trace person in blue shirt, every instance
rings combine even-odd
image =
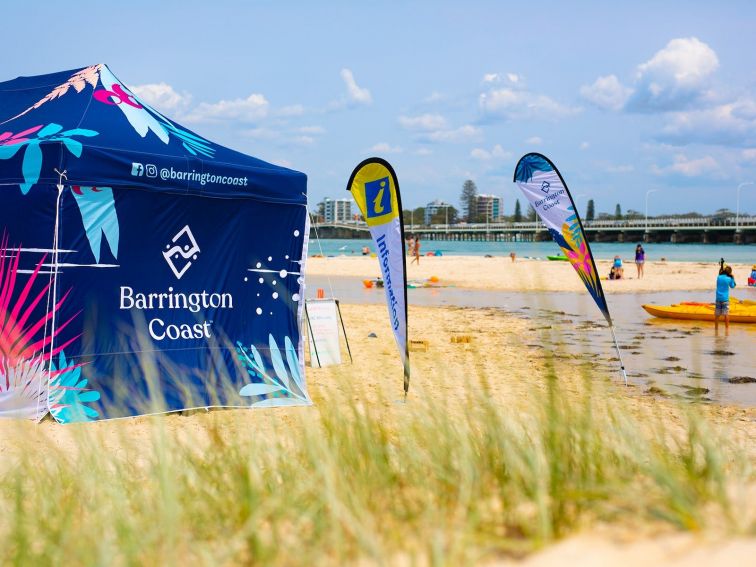
[[[624,270],[623,266],[622,261],[619,255],[615,255],[610,273],[610,279],[622,279],[624,276]]]
[[[714,319],[715,325],[715,332],[718,331],[718,323],[720,315],[724,317],[726,331],[729,330],[729,299],[730,289],[737,287],[733,275],[731,266],[723,266],[717,279],[716,284],[715,311],[715,315]]]

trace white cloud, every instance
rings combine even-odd
[[[718,57],[713,49],[695,37],[672,39],[666,47],[659,51],[648,61],[638,66],[634,91],[627,104],[627,109],[640,112],[651,112],[677,110],[686,108],[693,102],[702,98],[706,93],[711,75],[715,72],[719,65]]]
[[[534,145],[539,145],[543,143],[542,137],[534,136],[525,140],[526,145],[527,144]]]
[[[254,128],[242,130],[241,132],[243,136],[259,140],[275,140],[281,137],[279,132],[263,127],[257,127],[259,128]]]
[[[732,102],[698,110],[693,110],[671,113],[666,123],[658,137],[662,140],[676,145],[686,145],[692,143],[713,144],[731,146],[748,146],[756,144],[756,101],[749,98],[742,98]]]
[[[447,128],[447,121],[443,116],[436,114],[424,114],[416,116],[400,116],[398,120],[401,126],[409,130],[433,131]]]
[[[482,148],[475,148],[470,152],[470,156],[474,159],[484,161],[488,161],[494,159],[508,159],[512,157],[512,153],[503,149],[501,145],[496,144],[490,151]]]
[[[471,125],[464,125],[455,129],[445,129],[428,132],[421,135],[421,140],[432,142],[449,142],[453,143],[480,140],[482,137],[482,129]]]
[[[422,148],[417,149],[414,153],[419,156],[429,156],[433,154],[433,151],[428,148],[426,148],[422,147]]]
[[[372,96],[369,90],[361,87],[357,84],[352,71],[349,69],[345,68],[341,70],[341,77],[347,88],[348,97],[351,102],[359,104],[372,104]]]
[[[573,114],[579,110],[561,104],[547,96],[513,88],[501,88],[482,93],[479,97],[479,106],[484,115],[495,118],[514,119],[547,118],[556,118]]]
[[[324,134],[326,131],[326,129],[320,126],[304,126],[297,129],[298,132],[305,134],[311,134],[315,135]]]
[[[216,103],[201,103],[189,112],[184,119],[189,122],[200,122],[232,120],[246,122],[256,122],[267,117],[269,112],[269,103],[262,94],[253,93],[247,97],[230,100],[222,100]]]
[[[607,75],[609,76],[599,77],[592,85],[583,85],[580,89],[580,93],[583,98],[589,102],[600,108],[612,110],[619,110],[624,107],[627,100],[632,93],[632,89],[623,86],[615,75]]]
[[[291,168],[294,166],[293,165],[289,160],[285,159],[280,159],[274,158],[269,161],[275,165],[278,165],[287,168]]]
[[[291,140],[294,144],[304,146],[308,146],[314,144],[315,140],[313,137],[309,136],[301,135],[303,136],[296,136]]]
[[[584,150],[588,149],[590,147],[590,143],[586,141],[584,141],[580,144],[579,149]]]
[[[633,172],[635,168],[631,165],[627,164],[623,164],[619,165],[610,165],[606,167],[606,171],[610,173],[626,173]]]
[[[689,158],[683,154],[676,154],[673,163],[663,167],[653,166],[652,171],[659,175],[679,174],[688,177],[696,177],[703,176],[710,177],[719,173],[719,164],[716,159],[709,155],[694,159]]]
[[[445,99],[446,95],[443,94],[436,91],[434,91],[427,97],[421,102],[426,103],[433,103],[441,101]]]
[[[300,116],[304,114],[305,110],[303,105],[299,104],[294,104],[296,105],[291,105],[280,108],[275,111],[275,115],[281,117],[291,117]]]
[[[742,157],[747,160],[750,161],[756,161],[756,148],[750,148],[742,151]]]
[[[134,86],[130,88],[141,100],[160,111],[165,113],[178,112],[185,110],[191,102],[191,95],[184,92],[180,93],[173,89],[172,85],[162,82],[161,83],[147,84]]]
[[[383,142],[376,144],[369,149],[369,152],[381,153],[383,154],[398,153],[402,153],[402,148],[398,146],[391,146],[389,143]]]
[[[503,76],[497,73],[488,73],[483,75],[483,83],[493,84],[500,83],[505,79],[514,86],[520,83],[522,79],[520,76],[514,73],[507,73]]]

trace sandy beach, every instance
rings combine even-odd
[[[425,280],[433,276],[440,278],[440,283],[464,288],[509,291],[583,291],[584,287],[569,263],[556,261],[519,259],[513,262],[507,257],[444,256],[440,257],[422,257],[419,265],[408,262],[408,280]],[[603,287],[606,294],[662,291],[713,290],[718,270],[717,263],[671,262],[646,262],[644,278],[637,280],[635,264],[624,263],[626,279],[614,281],[603,280]],[[380,276],[380,268],[375,258],[338,256],[334,257],[316,257],[308,259],[306,268],[309,275],[324,276],[349,276],[367,278],[374,278]],[[756,289],[745,289],[752,265],[732,264],[733,271],[738,287],[734,292],[735,297],[750,298],[749,293],[756,298]],[[610,268],[610,261],[597,261],[598,269],[602,278],[606,278]]]
[[[648,430],[642,433],[664,432],[672,443],[685,442],[687,420],[692,412],[702,417],[717,435],[722,435],[752,468],[756,467],[756,408],[718,403],[696,403],[707,396],[661,384],[656,386],[658,359],[627,387],[622,383],[614,353],[597,327],[593,330],[604,347],[580,350],[591,326],[590,320],[567,319],[564,311],[536,309],[515,314],[497,308],[410,307],[410,337],[423,343],[411,351],[412,379],[408,403],[402,403],[402,370],[383,304],[341,304],[355,364],[350,364],[342,338],[343,365],[326,368],[307,368],[307,382],[315,406],[246,411],[236,410],[203,411],[78,425],[61,426],[49,420],[39,423],[0,421],[0,472],[20,460],[85,453],[94,444],[116,458],[148,468],[155,447],[164,434],[194,446],[200,455],[252,433],[260,439],[300,438],[332,408],[353,407],[377,417],[393,440],[399,438],[410,420],[442,408],[454,421],[465,422],[468,401],[483,392],[495,405],[520,416],[531,416],[547,389],[547,374],[552,367],[567,397],[579,401],[589,383],[599,412],[621,411]],[[756,539],[740,536],[756,523],[756,484],[752,478],[742,478],[733,489],[740,507],[735,530],[723,527],[724,519],[713,521],[696,534],[678,531],[664,521],[649,518],[639,523],[637,518],[604,524],[586,523],[567,539],[520,559],[505,557],[484,560],[482,564],[540,566],[562,565],[571,558],[584,565],[637,565],[640,557],[648,566],[665,565],[707,566],[722,561],[746,563],[756,550]],[[409,279],[440,278],[442,283],[462,288],[513,291],[584,291],[567,263],[523,260],[513,263],[507,258],[423,258],[420,267],[409,265]],[[689,263],[650,263],[646,279],[606,282],[607,294],[663,290],[712,289],[714,266]],[[308,274],[333,277],[348,276],[369,278],[379,274],[375,258],[315,258],[308,261]],[[647,332],[650,341],[663,337],[668,330],[651,327]],[[736,266],[736,278],[743,282],[748,266]],[[467,343],[452,342],[454,337],[466,337]]]
[[[548,329],[532,332],[533,323],[494,309],[435,308],[411,307],[410,332],[415,339],[426,341],[426,347],[411,352],[413,373],[408,404],[402,404],[402,374],[394,342],[382,305],[346,305],[342,306],[355,365],[346,358],[342,366],[307,369],[308,386],[316,406],[308,408],[284,408],[251,411],[229,410],[131,419],[63,427],[48,420],[40,424],[0,421],[0,469],[10,465],[22,450],[29,455],[74,454],[93,441],[85,435],[93,432],[97,443],[115,456],[128,455],[128,459],[149,461],[157,427],[195,444],[200,452],[212,450],[222,437],[227,442],[252,432],[262,440],[285,429],[295,439],[320,410],[347,401],[381,418],[393,435],[399,435],[405,421],[415,413],[441,406],[463,421],[464,400],[483,387],[496,404],[516,412],[532,412],[533,395],[546,390],[545,367],[556,363],[556,373],[568,396],[578,396],[587,377],[610,407],[621,407],[650,428],[660,427],[673,437],[681,433],[690,405],[639,387],[624,387],[610,353],[600,358],[569,354],[557,345],[547,351],[540,344],[552,338]],[[709,565],[720,560],[747,562],[756,549],[754,539],[732,539],[715,523],[699,536],[678,533],[663,522],[650,520],[641,526],[631,523],[583,527],[579,534],[528,558],[523,565],[541,566],[560,565],[569,557],[579,558],[583,565],[636,565],[639,557],[645,557],[650,565]],[[716,431],[723,432],[752,465],[756,467],[756,408],[743,408],[717,404],[698,404],[693,406]],[[744,528],[756,522],[756,486],[749,480],[738,521]],[[485,564],[514,566],[522,563],[505,558]],[[456,336],[468,336],[470,343],[452,343]]]

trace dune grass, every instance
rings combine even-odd
[[[654,522],[662,529],[701,530],[711,523],[727,530],[754,530],[733,513],[733,489],[753,481],[749,460],[735,442],[714,430],[692,405],[678,408],[681,419],[673,429],[662,416],[629,411],[633,400],[607,391],[602,382],[592,379],[586,366],[582,378],[567,384],[548,361],[543,375],[516,409],[490,396],[486,376],[452,377],[470,381],[464,399],[441,399],[416,392],[405,405],[380,397],[370,400],[345,376],[310,408],[257,411],[253,427],[242,410],[121,421],[114,440],[112,424],[66,426],[75,442],[64,445],[45,438],[32,444],[23,439],[2,468],[0,487],[0,565],[228,565],[397,564],[461,565],[505,555],[520,555],[597,522],[626,525]],[[133,436],[129,428],[140,425],[143,436]],[[183,425],[191,421],[198,427],[189,432]]]

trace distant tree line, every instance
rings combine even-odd
[[[451,206],[439,208],[429,219],[429,224],[437,225],[446,223],[455,224],[463,220],[470,223],[479,223],[485,221],[484,216],[479,213],[477,204],[478,190],[474,181],[468,179],[463,183],[460,195],[460,209]],[[597,212],[594,199],[588,199],[583,217],[584,221],[602,220],[637,220],[645,217],[644,213],[633,209],[627,209],[625,213],[619,203],[615,205],[613,214],[606,212]],[[537,213],[530,204],[526,202],[527,208],[524,212],[520,199],[515,199],[512,216],[505,215],[502,210],[500,216],[503,222],[533,222],[537,220]],[[405,224],[425,224],[425,207],[418,207],[414,209],[407,209],[403,211],[403,217]],[[663,215],[672,218],[698,218],[706,216],[696,212]],[[714,213],[713,217],[725,217],[735,215],[727,209],[720,209]]]

